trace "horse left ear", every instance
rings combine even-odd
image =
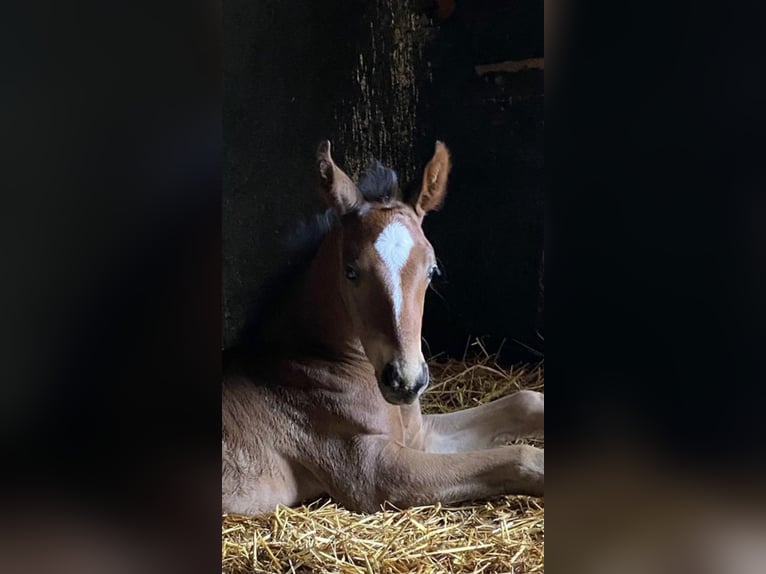
[[[328,206],[335,210],[338,214],[343,215],[364,203],[364,199],[354,183],[334,162],[331,155],[331,145],[329,141],[323,141],[317,151],[317,165],[320,182],[320,191],[322,198]]]
[[[411,203],[418,215],[422,217],[429,212],[438,209],[443,202],[446,195],[447,180],[451,167],[450,153],[442,141],[436,141],[434,156],[425,167],[422,186],[418,194],[412,199]]]

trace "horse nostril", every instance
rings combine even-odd
[[[398,376],[397,369],[395,368],[393,363],[388,363],[384,368],[381,378],[382,383],[392,388],[398,388],[400,381],[400,377]]]

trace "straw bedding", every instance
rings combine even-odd
[[[278,507],[274,513],[254,518],[236,515],[224,515],[222,522],[222,569],[225,574],[278,572],[315,573],[420,573],[451,572],[521,573],[544,572],[544,512],[542,499],[522,496],[506,496],[497,499],[452,506],[434,505],[401,510],[388,506],[371,515],[352,513],[326,499],[298,508]],[[543,365],[522,365],[503,370],[479,343],[477,356],[469,360],[431,361],[432,386],[421,401],[425,412],[445,412],[466,408],[490,401],[520,389],[543,390]]]

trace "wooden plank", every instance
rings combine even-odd
[[[476,73],[481,76],[490,73],[504,72],[511,73],[516,73],[532,69],[544,70],[544,58],[532,58],[518,61],[509,61],[498,63],[475,66]]]

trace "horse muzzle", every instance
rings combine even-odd
[[[424,392],[429,383],[429,371],[426,362],[420,363],[419,368],[414,369],[415,373],[409,373],[401,362],[394,361],[387,364],[378,378],[378,385],[385,400],[390,403],[396,405],[411,404]]]

